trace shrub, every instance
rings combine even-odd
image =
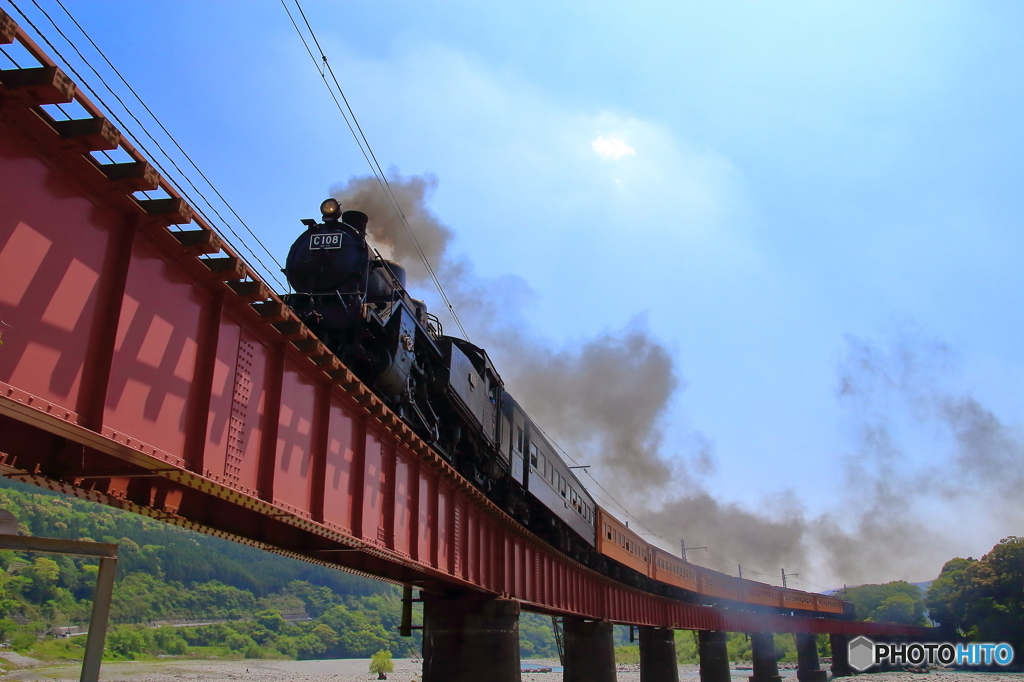
[[[16,650],[23,651],[29,649],[39,641],[38,635],[34,629],[30,627],[20,627],[11,635],[11,647]]]
[[[380,650],[374,654],[371,660],[369,668],[369,673],[378,673],[378,680],[387,680],[386,673],[393,672],[394,666],[390,650]]]
[[[110,651],[126,658],[133,658],[147,649],[147,634],[143,629],[130,626],[116,626],[108,632],[106,639],[106,648]]]
[[[175,628],[169,626],[165,626],[152,631],[152,636],[155,647],[158,653],[173,655],[183,655],[187,653],[188,649],[188,644]]]
[[[244,651],[250,646],[258,646],[249,636],[233,633],[226,637],[225,644],[231,651]]]

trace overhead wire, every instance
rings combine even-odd
[[[355,141],[387,199],[409,236],[428,274],[435,286],[450,315],[456,323],[465,339],[469,340],[468,334],[414,232],[362,128],[319,41],[298,0],[293,0],[320,57],[320,62],[314,55],[305,36],[295,19],[285,0],[280,0],[281,4],[308,54],[321,77]],[[329,73],[334,85],[334,89],[326,77]]]
[[[245,242],[245,241],[223,217],[201,191],[195,185],[158,141],[111,87],[97,70],[36,0],[31,0],[37,9],[42,13],[57,32],[75,52],[81,60],[97,77],[104,86],[160,152],[165,160],[176,170],[178,174],[220,219],[220,223],[230,231],[249,253],[264,269],[264,276],[282,286],[281,282],[274,273]],[[78,71],[75,67],[19,6],[14,0],[6,0],[65,65],[83,87],[93,96],[137,147],[143,151],[168,182],[172,183],[175,187],[193,206],[202,217],[212,224],[218,224],[209,218],[199,202],[195,201],[164,167],[158,159],[157,155],[152,153],[147,146],[118,115],[115,111]],[[244,258],[242,251],[229,240],[224,240],[231,246]],[[216,189],[204,176],[211,188]]]
[[[321,58],[321,62],[318,62],[287,4],[285,0],[280,1],[310,58],[327,87],[330,94],[364,157],[392,207],[396,211],[413,242],[421,259],[453,318],[461,330],[464,337],[468,339],[466,332],[415,235],[370,145],[321,45],[298,0],[293,0],[300,15]],[[594,483],[617,508],[646,530],[642,523],[611,495],[590,472],[584,471]],[[579,464],[574,459],[538,426],[542,434],[568,459],[575,464]],[[326,79],[329,73],[341,98],[341,102]],[[668,542],[669,540],[648,530],[649,534]]]
[[[280,270],[281,264],[257,235],[206,175],[141,97],[60,0],[54,0],[120,80],[189,163],[198,173],[216,195]],[[32,1],[38,7],[37,0]],[[258,258],[254,252],[253,257]],[[281,284],[275,277],[275,281]],[[261,265],[267,266],[260,261]]]

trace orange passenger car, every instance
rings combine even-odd
[[[651,545],[651,555],[653,559],[650,563],[650,577],[655,580],[695,592],[698,592],[698,585],[696,567],[671,554]]]
[[[645,575],[649,575],[650,550],[648,544],[621,522],[609,514],[603,508],[597,507],[597,551],[602,554]]]
[[[755,581],[738,578],[692,564],[647,543],[639,535],[602,508],[596,507],[596,548],[598,552],[656,581],[710,597],[792,610],[842,614],[844,603],[837,598],[778,587]]]
[[[743,601],[767,606],[780,607],[781,605],[782,596],[780,588],[756,581],[744,580],[744,594]]]
[[[815,595],[814,598],[816,605],[816,609],[818,612],[843,614],[843,602],[839,599],[822,595]]]
[[[743,581],[739,579],[712,570],[697,567],[699,591],[702,595],[738,601],[742,601],[744,597]]]
[[[794,609],[815,611],[816,607],[814,595],[808,593],[791,590],[782,590],[782,607],[786,609]]]

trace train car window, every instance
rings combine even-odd
[[[523,449],[523,444],[524,436],[522,428],[517,425],[516,430],[517,431],[516,438],[516,451],[521,453]]]
[[[531,443],[530,448],[530,458],[531,464],[534,470],[538,469],[537,468],[538,462],[538,449],[535,444]]]
[[[566,480],[560,476],[559,477],[558,490],[563,498],[567,498],[567,489]]]

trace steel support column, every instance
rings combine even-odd
[[[797,675],[799,682],[827,682],[827,673],[820,669],[817,647],[816,635],[797,633],[796,642],[798,661]]]
[[[648,627],[640,627],[640,682],[679,682],[674,633],[673,629]]]
[[[469,595],[454,597],[424,594],[423,682],[516,682],[520,682],[519,635],[518,620],[520,609],[519,602],[514,600],[486,598]]]
[[[699,630],[698,635],[699,640],[700,678],[701,682],[730,682],[731,676],[726,641],[726,633],[722,631],[715,631]]]
[[[830,642],[832,654],[832,661],[831,670],[833,678],[837,677],[852,676],[855,672],[849,663],[849,646],[850,636],[841,634],[830,634]]]
[[[584,620],[583,618],[566,616],[564,620],[564,672],[563,681],[568,682],[615,682],[616,676],[614,653],[613,626],[610,622]]]

